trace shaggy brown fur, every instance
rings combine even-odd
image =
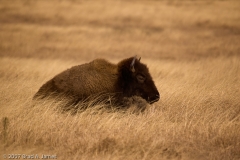
[[[139,96],[146,100],[147,102],[151,103],[155,102],[159,100],[159,93],[154,83],[146,65],[142,64],[136,57],[132,57],[127,59],[123,60],[117,64],[113,64],[103,59],[97,59],[89,63],[84,64],[70,68],[57,75],[53,78],[44,84],[35,95],[34,98],[43,98],[45,97],[63,95],[73,100],[73,104],[92,96],[100,95],[105,98],[112,97],[112,101],[122,105],[123,98],[126,97]]]

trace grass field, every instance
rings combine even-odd
[[[185,160],[198,159],[217,159],[240,159],[240,35],[240,1],[140,1],[99,1],[95,2],[54,0],[50,1],[30,0],[16,1],[0,1],[0,82],[1,86],[0,95],[0,159],[4,159],[4,155],[20,154],[22,160],[24,154],[29,156],[56,155],[58,159],[95,159],[99,160],[142,159],[180,159]],[[137,114],[129,110],[125,112],[108,112],[103,109],[99,111],[97,106],[75,115],[58,112],[62,102],[56,103],[47,100],[40,102],[32,102],[32,97],[37,91],[41,85],[58,73],[74,65],[82,64],[97,58],[104,58],[114,63],[135,55],[141,56],[143,63],[147,64],[157,87],[161,95],[161,100],[148,107],[145,112]]]

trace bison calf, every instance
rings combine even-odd
[[[123,99],[128,98],[135,96],[141,97],[151,104],[159,100],[160,99],[160,95],[157,89],[146,65],[140,62],[140,57],[138,60],[136,56],[121,61],[117,64],[113,64],[103,59],[97,59],[92,61],[92,62],[76,66],[66,70],[57,75],[45,83],[34,96],[34,98],[44,98],[44,97],[64,95],[64,97],[71,99],[73,103],[77,103],[88,98],[92,96],[98,96],[107,97],[111,96],[111,101],[116,104],[123,104]]]

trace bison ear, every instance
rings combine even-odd
[[[135,68],[134,67],[137,56],[135,56],[132,61],[130,67],[130,68],[132,72],[135,72]]]

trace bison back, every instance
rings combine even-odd
[[[98,59],[88,63],[70,68],[57,75],[53,78],[44,84],[39,90],[34,97],[39,96],[43,96],[43,97],[54,94],[66,94],[71,96],[78,97],[79,99],[102,93],[112,93],[116,92],[116,91],[115,87],[114,87],[117,80],[118,73],[117,72],[117,66],[108,62],[102,59]]]

